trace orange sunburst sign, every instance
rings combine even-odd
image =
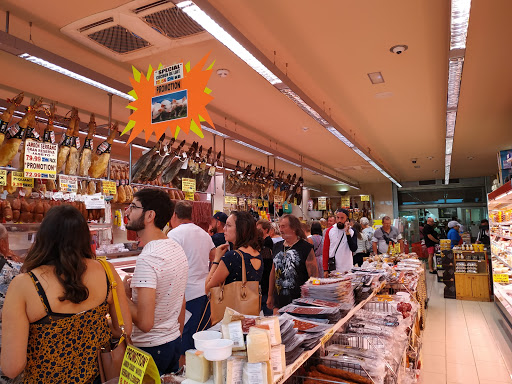
[[[182,62],[164,68],[161,63],[155,72],[150,64],[146,77],[133,66],[133,78],[129,78],[134,89],[128,93],[136,99],[126,107],[134,111],[121,135],[131,131],[128,144],[144,130],[146,143],[150,138],[153,132],[159,138],[169,128],[173,137],[177,137],[180,130],[188,134],[190,130],[202,138],[204,137],[200,122],[205,121],[214,126],[205,106],[214,98],[210,95],[211,90],[206,86],[211,75],[214,62],[205,70],[203,69],[209,56],[209,52],[191,70],[189,61],[185,66]]]

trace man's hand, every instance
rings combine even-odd
[[[350,235],[350,231],[351,227],[349,223],[347,221],[345,224],[345,231],[347,236]]]
[[[124,287],[127,298],[131,299],[132,297],[132,290],[130,286],[131,284],[132,276],[130,275],[126,275],[123,280]]]
[[[220,262],[221,259],[227,251],[229,247],[229,244],[227,243],[225,244],[223,244],[216,248],[214,262]]]
[[[273,296],[270,296],[269,294],[266,304],[268,309],[273,309],[274,307],[274,303]]]
[[[328,278],[329,276],[329,272],[328,271],[324,271],[324,278]]]

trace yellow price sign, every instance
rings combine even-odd
[[[370,201],[370,196],[368,195],[362,195],[361,197],[361,201]]]
[[[102,184],[102,189],[104,194],[115,195],[117,192],[116,186],[116,182],[112,181],[103,181]]]
[[[334,334],[334,330],[332,329],[331,328],[321,339],[321,343],[323,347],[330,339]]]
[[[493,281],[497,283],[509,283],[509,276],[506,274],[493,274]]]
[[[194,201],[194,192],[185,192],[185,200]]]
[[[264,200],[263,205],[266,209],[267,208],[269,207],[269,202],[266,200]]]
[[[6,170],[0,170],[0,186],[6,186],[7,184],[6,182],[7,172]]]
[[[158,369],[152,357],[149,353],[145,352],[138,348],[128,344],[123,360],[118,384],[139,384],[145,382],[144,377],[148,377],[154,380],[154,384],[161,384],[161,380]]]
[[[24,172],[12,172],[12,186],[15,187],[34,187],[34,179],[32,178],[26,177],[24,176]]]
[[[282,196],[274,196],[274,204],[281,204],[283,203],[283,199]]]
[[[263,205],[263,203],[261,199],[258,199],[257,202],[258,207],[262,207]]]
[[[185,192],[196,192],[196,181],[195,179],[187,178],[183,178],[182,181],[182,191]]]
[[[318,209],[319,211],[323,211],[327,209],[327,198],[325,197],[319,197],[318,200]]]
[[[341,206],[344,207],[350,207],[350,197],[341,197]]]
[[[231,204],[236,205],[238,202],[238,200],[236,196],[225,196],[225,203],[227,204]]]

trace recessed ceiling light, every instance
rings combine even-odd
[[[468,156],[467,159],[471,161],[472,160],[475,158],[472,156]]]
[[[435,157],[431,156],[428,156],[427,159],[429,160],[431,160]]]
[[[415,165],[414,168],[418,169],[419,167],[420,169],[420,165]]]
[[[369,73],[367,74],[372,84],[375,84],[384,83],[384,80],[381,72],[372,72],[374,73]]]

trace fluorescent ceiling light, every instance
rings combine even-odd
[[[132,146],[140,149],[145,150],[149,149],[149,147],[142,146],[137,144],[132,144]]]
[[[195,4],[191,1],[183,1],[175,5],[184,12],[236,55],[273,85],[280,83],[283,82],[276,76],[227,32],[212,19]]]
[[[127,144],[125,143],[127,142],[119,140],[115,139],[113,141],[117,143],[123,144]]]
[[[218,131],[203,125],[201,125],[202,130],[204,130],[213,134],[219,136],[223,138],[229,138],[229,136]]]
[[[451,167],[451,158],[453,147],[454,133],[456,122],[456,113],[458,106],[462,74],[464,62],[464,58],[471,5],[471,0],[451,0],[451,29],[450,51],[460,50],[457,56],[449,59],[449,68],[447,102],[446,131],[445,158],[445,184],[449,184],[449,180]]]
[[[336,179],[326,175],[324,175],[322,176],[330,180],[338,182],[339,180]]]
[[[471,5],[471,0],[452,0],[451,13],[451,33],[450,50],[457,49],[466,49],[466,40],[469,22],[470,11]]]
[[[239,140],[233,140],[234,142],[249,148],[269,156],[273,155],[273,154],[269,152],[259,148],[252,145]]]
[[[335,128],[331,126],[326,127],[326,129],[341,141],[350,148],[353,148],[354,146],[352,143]]]
[[[378,84],[386,82],[384,80],[381,72],[374,72],[372,73],[368,73],[368,76],[372,84]]]
[[[19,54],[19,57],[31,62],[37,64],[46,68],[80,81],[100,89],[118,96],[131,101],[136,100],[131,96],[118,90],[76,73],[52,63],[27,53]]]
[[[289,160],[281,157],[280,156],[276,156],[276,158],[289,164],[296,166],[300,168],[302,166]]]
[[[355,150],[353,151],[355,152],[366,161],[368,162],[372,161],[369,157],[362,152],[359,148],[355,147],[351,149]]]
[[[319,113],[310,106],[298,95],[289,88],[284,88],[279,90],[291,100],[305,112],[322,125],[325,126],[329,125],[329,122],[322,118]]]

